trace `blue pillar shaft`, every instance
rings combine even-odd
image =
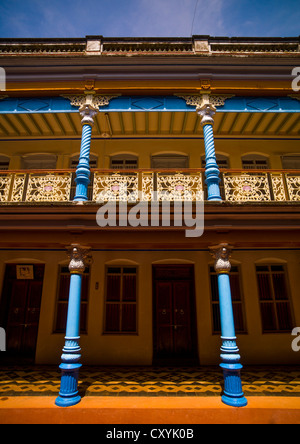
[[[92,129],[91,125],[84,124],[82,128],[82,134],[80,155],[79,162],[76,171],[76,180],[75,178],[76,186],[76,191],[74,201],[88,201],[88,186],[90,182],[90,151],[91,141]]]
[[[79,363],[81,356],[81,350],[79,345],[80,335],[80,313],[81,295],[82,275],[75,273],[71,275],[70,282],[69,297],[67,321],[65,343],[61,359],[62,361],[60,368],[62,372],[61,379],[61,386],[59,395],[55,402],[56,405],[62,407],[68,407],[77,404],[81,399],[78,393],[78,383],[79,369],[82,365]]]
[[[204,140],[205,145],[206,167],[205,171],[207,188],[208,190],[208,200],[222,201],[220,193],[220,174],[218,165],[216,159],[214,141],[213,126],[209,122],[203,126]]]
[[[221,363],[220,365],[223,370],[224,380],[224,389],[222,397],[222,400],[225,404],[236,407],[243,407],[247,405],[247,401],[242,390],[241,374],[240,376],[241,368],[239,350],[236,343],[234,320],[230,284],[229,273],[220,273],[218,276],[219,301],[220,309],[221,331],[222,346],[221,347]]]

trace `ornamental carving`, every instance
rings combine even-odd
[[[201,174],[187,174],[179,173],[170,175],[158,173],[157,176],[157,188],[158,200],[163,201],[203,201],[203,193],[202,178]]]
[[[68,256],[70,260],[69,266],[69,270],[71,274],[81,274],[84,272],[86,265],[88,262],[90,258],[90,248],[88,247],[83,247],[77,244],[74,244],[67,248],[68,252]]]
[[[263,201],[270,201],[271,199],[269,184],[267,174],[260,174],[252,175],[246,173],[244,174],[230,174],[224,173],[223,177],[225,193],[225,199],[228,201],[243,202],[250,201],[254,201],[258,202]]]
[[[56,202],[63,201],[65,202],[70,200],[70,193],[71,187],[72,173],[59,173],[53,174],[49,173],[44,175],[42,174],[36,174],[32,173],[34,174],[29,174],[28,183],[26,197],[26,202]]]
[[[231,265],[230,260],[232,249],[228,244],[220,244],[220,245],[212,247],[210,247],[210,252],[214,259],[215,259],[215,263],[214,266],[215,270],[218,274],[223,273],[229,273],[231,269]]]
[[[111,99],[118,97],[118,95],[110,96],[104,96],[93,94],[85,94],[81,95],[65,95],[61,97],[63,97],[69,100],[70,100],[71,105],[74,106],[79,107],[79,109],[83,109],[87,106],[88,106],[95,109],[95,110],[99,111],[99,108],[108,105]]]
[[[226,100],[230,98],[234,97],[234,95],[216,95],[206,94],[202,94],[200,95],[191,95],[177,96],[182,98],[186,101],[187,105],[195,106],[197,110],[198,109],[202,108],[204,105],[208,104],[213,106],[214,107],[222,106],[224,105]]]

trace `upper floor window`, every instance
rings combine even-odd
[[[227,156],[219,154],[216,154],[216,158],[219,168],[229,169],[230,168],[229,159]],[[206,158],[207,157],[203,156],[201,157],[202,167],[203,168],[205,168],[206,164]]]
[[[260,169],[264,170],[269,168],[269,162],[267,157],[260,155],[254,154],[250,154],[242,157],[242,165],[243,169],[249,169],[247,170],[256,169]]]
[[[6,156],[0,155],[0,170],[8,170],[10,161],[10,158]]]
[[[40,153],[42,154],[30,154],[22,156],[22,169],[50,169],[48,170],[56,169],[57,157],[56,155],[52,154],[46,154]]]
[[[293,329],[292,315],[288,291],[286,270],[283,265],[260,265],[256,267],[259,296],[263,333],[270,332],[289,332]]]
[[[189,168],[189,160],[188,156],[171,154],[170,155],[164,154],[166,155],[160,155],[152,156],[151,161],[151,168],[158,169],[182,169]]]
[[[119,155],[111,156],[110,161],[110,167],[111,169],[124,170],[137,169],[138,167],[138,157],[133,155],[132,155],[122,154],[124,155]]]
[[[70,167],[71,169],[75,169],[77,166],[79,162],[79,155],[77,155],[70,158]],[[97,168],[98,159],[97,156],[91,154],[90,156],[89,165],[90,163],[90,168]]]
[[[282,156],[282,165],[283,169],[291,169],[300,170],[300,154],[296,155],[294,155]]]

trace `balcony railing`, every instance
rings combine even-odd
[[[88,196],[89,200],[93,202],[122,201],[132,202],[141,201],[151,201],[155,193],[155,198],[161,201],[189,200],[193,201],[206,199],[206,190],[204,169],[186,169],[181,171],[167,170],[133,170],[129,171],[101,170],[92,170]],[[233,202],[271,202],[300,201],[300,171],[286,170],[221,170],[221,191],[223,200]],[[0,203],[37,202],[69,202],[73,200],[75,193],[75,175],[74,170],[54,170],[50,171],[40,170],[29,171],[1,171],[0,176]]]

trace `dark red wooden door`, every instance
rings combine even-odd
[[[154,311],[154,331],[155,357],[160,358],[176,358],[190,358],[194,356],[196,339],[195,337],[194,318],[192,311],[193,303],[193,293],[194,283],[192,279],[176,279],[176,270],[174,269],[173,279],[169,277],[165,280],[157,279],[154,283],[155,296]]]
[[[6,340],[7,342],[6,347],[9,354],[33,358],[35,354],[38,331],[43,282],[43,267],[38,266],[35,269],[36,278],[32,280],[26,280],[8,279],[7,286],[10,290],[7,307]],[[12,275],[12,271],[9,269],[10,275]]]

